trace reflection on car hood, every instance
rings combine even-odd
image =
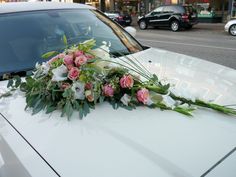
[[[132,177],[183,177],[200,176],[220,159],[236,146],[236,118],[228,116],[211,111],[201,109],[196,111],[193,118],[190,118],[174,112],[168,111],[163,111],[141,107],[132,111],[122,109],[114,110],[107,104],[97,105],[95,110],[82,120],[79,120],[78,113],[74,113],[72,120],[68,121],[66,118],[61,118],[59,111],[47,116],[43,111],[32,117],[29,110],[24,112],[25,100],[22,93],[17,93],[11,97],[4,99],[0,101],[0,111],[32,145],[50,164],[61,176],[67,176],[71,177],[75,176]],[[152,48],[132,55],[144,63],[149,70],[158,74],[161,79],[169,78],[169,81],[175,84],[178,89],[188,89],[195,95],[204,99],[212,99],[221,104],[230,104],[235,103],[236,97],[234,93],[236,89],[236,71],[222,66],[187,56]],[[20,154],[20,148],[15,146],[9,139],[8,130],[4,125],[0,129],[0,133],[5,132],[3,136],[16,154]],[[235,168],[227,169],[224,174],[236,176]],[[0,89],[7,82],[0,82]],[[236,163],[236,159],[232,159],[232,164]]]

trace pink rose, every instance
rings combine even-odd
[[[93,86],[94,85],[90,82],[89,82],[85,84],[85,89],[87,90],[91,90]]]
[[[58,53],[58,58],[64,58],[65,56],[65,54],[64,53],[60,53],[59,55]]]
[[[84,55],[80,55],[80,56],[75,58],[75,65],[78,67],[86,63],[87,61],[87,57]]]
[[[70,69],[74,67],[74,65],[66,65],[67,69],[70,70],[72,70]]]
[[[79,69],[77,67],[73,67],[69,70],[68,77],[70,80],[76,80],[78,77],[80,73]]]
[[[103,90],[103,94],[108,97],[112,97],[114,94],[114,89],[113,88],[110,84],[106,84],[105,86],[104,84]]]
[[[50,64],[58,60],[59,58],[57,54],[56,56],[55,56],[48,61],[49,65]]]
[[[64,63],[67,65],[73,65],[74,61],[73,60],[73,55],[65,55],[64,59]]]
[[[78,50],[74,52],[74,56],[77,57],[82,56],[80,55],[84,55],[84,52],[79,50]]]
[[[138,91],[136,95],[137,98],[139,102],[142,102],[144,104],[148,104],[149,100],[150,100],[149,95],[149,91],[145,88],[143,88],[139,90]]]
[[[132,88],[134,83],[134,81],[131,75],[124,75],[120,80],[120,86],[123,88]]]

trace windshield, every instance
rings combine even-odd
[[[65,35],[69,45],[76,44],[92,38],[96,40],[97,46],[101,46],[104,41],[111,44],[110,49],[111,53],[128,54],[137,52],[143,50],[142,46],[124,30],[119,26],[104,15],[96,10],[84,9],[77,9],[75,10],[54,10],[46,11],[24,12],[0,15],[0,77],[5,73],[24,71],[34,68],[36,62],[42,62],[45,60],[40,57],[46,52],[56,50],[62,51],[65,47],[63,40],[63,36]]]

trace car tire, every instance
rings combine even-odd
[[[180,23],[176,20],[172,20],[174,21],[171,21],[170,26],[171,30],[174,32],[178,31],[180,27],[179,24]]]
[[[145,30],[147,27],[147,23],[143,20],[139,22],[139,27],[141,30]]]
[[[229,34],[233,35],[231,36],[236,36],[236,24],[234,24],[230,26],[229,30]]]

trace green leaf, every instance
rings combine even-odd
[[[87,63],[93,63],[99,59],[95,58],[93,59],[91,59],[87,60]]]
[[[63,92],[62,96],[65,98],[69,98],[73,96],[73,91],[71,89],[67,89]]]
[[[79,111],[80,105],[78,101],[79,100],[75,100],[73,103],[74,110],[75,109]]]
[[[87,101],[85,101],[83,107],[84,116],[86,116],[89,112],[90,114],[90,109],[88,104]]]
[[[81,104],[79,110],[79,115],[80,119],[82,119],[84,114],[83,113],[83,109]]]
[[[15,82],[15,87],[18,88],[19,87],[21,83],[21,79],[20,76],[14,76]]]
[[[168,84],[161,87],[165,90],[168,90],[170,86],[170,84]]]
[[[119,108],[119,104],[115,102],[117,101],[113,100],[111,101],[110,102],[111,106],[112,104],[113,109],[115,109],[115,110]]]
[[[13,83],[13,79],[11,79],[8,81],[7,88],[12,87],[14,82]]]
[[[56,51],[51,51],[49,52],[48,52],[42,55],[41,57],[45,59],[49,59],[48,58],[53,56],[59,53]]]
[[[20,86],[20,90],[23,92],[26,92],[27,90],[27,84],[26,83],[22,83]]]
[[[63,42],[66,47],[68,46],[68,43],[66,35],[63,35]]]
[[[192,115],[192,111],[196,109],[188,108],[190,109],[187,108],[177,107],[173,109],[175,110],[173,111],[175,111],[180,113],[191,117]]]
[[[44,103],[42,99],[38,99],[35,105],[34,104],[32,115],[36,114],[41,111],[41,110],[45,108],[46,105]]]
[[[69,101],[67,101],[65,106],[64,109],[65,107],[65,112],[68,119],[72,116],[73,112],[73,108],[71,102]]]
[[[99,99],[99,103],[103,103],[105,98],[104,96],[100,96]]]
[[[51,105],[48,105],[46,109],[46,114],[48,114],[56,110],[56,107]]]
[[[2,94],[0,94],[0,99],[4,97],[7,97],[12,95],[10,91],[7,92]]]
[[[156,82],[158,81],[158,78],[156,74],[153,74],[153,81]]]

